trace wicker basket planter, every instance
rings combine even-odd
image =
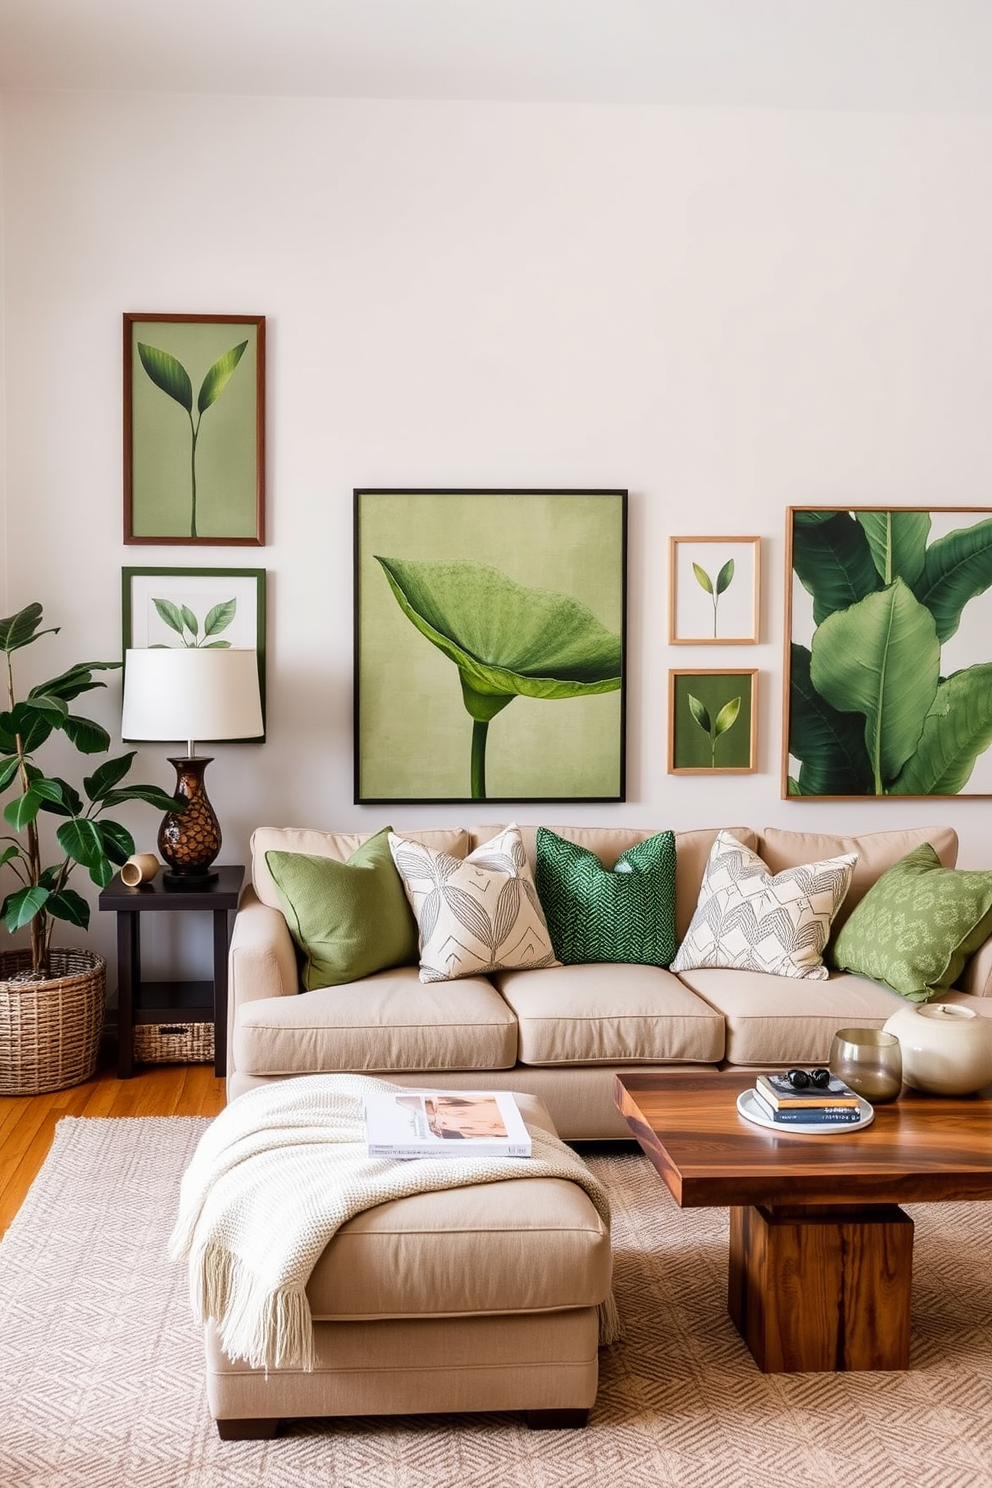
[[[106,960],[94,952],[57,948],[51,950],[51,977],[42,981],[11,981],[16,974],[31,968],[31,956],[28,950],[0,952],[0,1095],[30,1095],[67,1088],[91,1078],[95,1071],[105,1010]]]

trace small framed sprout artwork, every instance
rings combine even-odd
[[[759,537],[672,537],[670,541],[669,642],[677,645],[756,644],[759,638],[760,579],[759,575],[760,541]]]
[[[190,545],[264,545],[265,409],[265,320],[264,316],[128,314],[123,317],[124,535],[125,544]]]
[[[619,801],[625,799],[624,728],[626,490],[356,490],[355,495],[355,800],[364,803],[448,801]]]
[[[817,508],[795,507],[787,513],[787,612],[783,798],[811,798],[992,796],[992,508]]]
[[[730,670],[690,670],[674,669],[669,672],[669,749],[668,772],[672,774],[709,773],[753,773],[756,769],[757,707],[757,671],[744,669]]]
[[[241,568],[214,569],[174,567],[139,567],[122,569],[122,652],[149,647],[226,648],[254,649],[256,653],[263,720],[265,715],[266,570]],[[263,734],[251,742],[264,742]]]

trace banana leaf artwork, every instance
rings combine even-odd
[[[788,518],[790,636],[786,661],[787,745],[782,791],[785,798],[980,796],[992,794],[992,516],[989,508],[790,509]]]
[[[412,492],[356,491],[356,801],[468,800],[623,800],[624,561],[626,492]]]
[[[145,315],[124,315],[124,523],[126,543],[256,545],[264,543],[264,317]]]

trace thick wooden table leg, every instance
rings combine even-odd
[[[854,1208],[794,1208],[755,1206],[730,1210],[729,1313],[763,1372],[780,1372],[906,1369],[909,1356],[913,1222],[896,1204]]]

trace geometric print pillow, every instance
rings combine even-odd
[[[761,858],[728,832],[720,832],[711,850],[695,912],[688,931],[670,968],[674,972],[706,967],[730,967],[798,978],[826,979],[829,973],[822,960],[833,918],[848,893],[858,855],[851,853],[787,869],[773,876]]]
[[[418,924],[420,947],[420,981],[430,983],[502,970],[558,966],[518,828],[515,822],[461,860],[390,833],[390,850]]]
[[[676,845],[672,831],[657,834],[623,852],[611,869],[607,869],[596,854],[540,825],[536,833],[536,884],[556,954],[563,964],[592,963],[632,963],[668,967],[676,950],[675,917]]]

